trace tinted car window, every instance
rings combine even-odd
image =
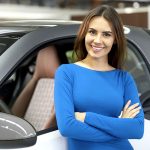
[[[133,45],[129,44],[128,47],[128,55],[125,67],[125,69],[129,71],[133,76],[136,82],[139,94],[140,97],[141,95],[149,90],[150,82],[150,74],[148,68],[144,59],[139,52]]]
[[[10,37],[6,36],[1,36],[0,39],[0,57],[5,51],[6,50],[17,40],[18,40],[19,37],[14,36]]]

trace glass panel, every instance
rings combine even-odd
[[[18,39],[14,38],[2,37],[0,37],[0,38],[0,57],[14,42]]]
[[[125,69],[129,71],[133,76],[136,82],[139,93],[139,96],[143,94],[144,93],[149,90],[150,84],[150,74],[147,66],[144,59],[138,51],[136,48],[131,45],[128,45],[128,55],[125,67]]]

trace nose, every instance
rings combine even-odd
[[[100,34],[97,34],[95,37],[94,42],[97,43],[101,43],[102,42],[102,38]]]

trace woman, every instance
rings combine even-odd
[[[77,58],[77,62],[73,64],[69,64],[61,65],[56,72],[55,77],[55,108],[58,127],[62,135],[68,138],[68,149],[71,150],[134,150],[128,140],[129,139],[137,139],[143,137],[144,125],[144,116],[139,99],[137,89],[134,81],[131,75],[122,69],[126,54],[126,44],[123,30],[123,26],[118,14],[112,7],[104,5],[91,10],[84,20],[80,28],[75,44],[75,53]],[[122,113],[121,117],[117,117]]]

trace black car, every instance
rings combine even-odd
[[[33,96],[26,110],[30,110],[25,115],[20,118],[12,114],[11,108],[22,91],[33,77],[38,53],[51,46],[55,48],[60,64],[69,63],[73,62],[72,55],[73,47],[79,26],[81,22],[75,22],[39,20],[30,21],[26,20],[20,21],[5,21],[0,23],[0,112],[0,134],[0,143],[0,149],[7,148],[7,149],[24,147],[24,149],[31,149],[46,150],[50,148],[57,150],[57,149],[66,150],[66,143],[65,138],[61,137],[56,127],[48,128],[38,128],[37,122],[43,123],[44,119],[42,112],[46,110],[44,102],[42,102],[44,95],[40,100],[39,104],[32,102]],[[125,67],[133,76],[136,82],[138,89],[140,98],[145,114],[145,133],[143,139],[137,142],[136,140],[130,141],[137,150],[141,150],[140,145],[145,146],[148,142],[148,130],[150,130],[150,60],[150,50],[149,52],[150,30],[136,27],[124,26],[124,32],[126,36],[128,48],[128,55]],[[19,108],[24,110],[24,106],[22,102]],[[43,92],[39,91],[35,94],[43,94],[45,90]],[[46,80],[47,83],[52,83],[54,79],[50,81]],[[50,101],[48,105],[53,105]],[[148,150],[146,146],[144,150]],[[27,94],[25,98],[29,97]],[[40,98],[40,95],[36,96]],[[53,100],[53,95],[51,97]],[[38,105],[38,110],[36,109]],[[28,147],[32,145],[35,146]],[[53,88],[53,86],[49,88]]]

